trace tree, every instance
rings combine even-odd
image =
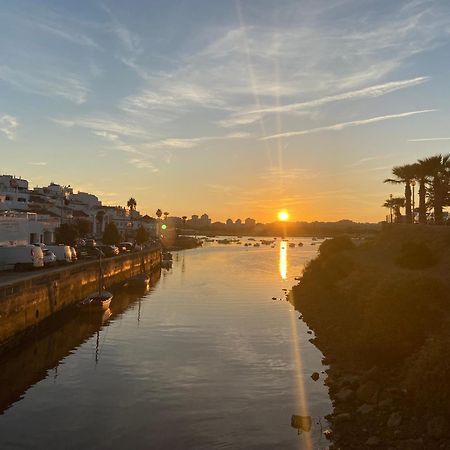
[[[411,211],[411,182],[415,176],[415,170],[416,168],[414,164],[410,164],[402,166],[395,166],[392,170],[392,174],[397,178],[391,179],[387,179],[383,181],[386,183],[400,184],[405,183],[405,196],[404,200],[405,206],[407,222],[410,223],[412,218]]]
[[[74,246],[79,235],[77,227],[71,224],[61,224],[60,227],[56,228],[55,233],[55,239],[57,244],[63,244],[67,245]]]
[[[401,197],[395,197],[391,198],[388,198],[382,206],[388,208],[394,212],[395,220],[396,222],[400,222],[402,216],[401,212],[401,208],[405,207],[405,198]]]
[[[163,214],[161,209],[157,209],[156,214],[156,216],[159,218],[157,219],[161,218],[162,214]]]
[[[443,222],[443,207],[448,205],[450,172],[450,154],[444,155],[440,154],[418,161],[424,171],[430,178],[430,184],[428,192],[429,201],[434,210],[434,217],[435,223],[440,224]]]
[[[127,206],[131,211],[136,209],[137,204],[136,200],[132,197],[127,201]]]
[[[103,244],[110,245],[114,245],[118,244],[121,240],[121,237],[119,232],[115,224],[114,223],[110,223],[106,225],[105,230],[103,234]]]
[[[148,241],[150,236],[148,231],[144,228],[142,224],[140,224],[136,234],[136,243],[139,245],[141,245]]]
[[[168,215],[169,217],[169,212],[165,212],[163,213],[164,215],[164,220],[167,220]]]
[[[184,216],[182,216],[183,226],[185,229],[186,225],[187,217],[185,214]]]
[[[75,226],[78,232],[78,236],[80,237],[84,237],[88,235],[91,231],[91,224],[88,220],[78,219],[75,224]]]
[[[415,177],[419,183],[419,223],[424,224],[427,222],[427,217],[426,194],[426,185],[428,180],[428,176],[427,167],[419,159],[419,163],[414,164],[414,169]]]

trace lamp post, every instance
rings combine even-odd
[[[390,201],[390,222],[392,225],[393,221],[392,208],[392,204],[393,194],[391,194],[389,195]]]
[[[413,179],[410,184],[412,188],[412,222],[414,225],[415,221],[415,189],[416,181]]]

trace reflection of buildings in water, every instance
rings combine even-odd
[[[287,278],[287,241],[282,240],[281,242],[280,240],[280,246],[279,265],[279,269],[281,278],[284,280]]]
[[[58,376],[57,369],[59,362],[97,333],[95,358],[97,363],[101,350],[102,343],[99,334],[102,327],[107,326],[109,321],[117,319],[131,306],[138,302],[153,289],[160,277],[160,271],[155,271],[150,276],[150,289],[138,291],[134,289],[117,288],[114,292],[114,298],[111,304],[110,310],[102,313],[88,313],[77,308],[73,308],[59,313],[47,321],[42,323],[21,340],[20,344],[0,355],[0,415],[15,403],[21,399],[29,388],[47,377],[49,371],[54,369],[54,382]],[[138,308],[138,320],[142,311]]]

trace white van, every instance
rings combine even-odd
[[[44,261],[43,252],[40,247],[32,245],[24,245],[20,246],[0,247],[0,267],[9,268],[14,268],[15,270],[19,270],[27,268],[38,268],[44,266]]]
[[[72,252],[70,246],[69,246],[61,244],[59,245],[45,245],[45,247],[55,254],[58,263],[71,263],[72,261]]]

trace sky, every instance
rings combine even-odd
[[[207,213],[215,220],[252,217],[263,222],[274,221],[278,210],[287,208],[293,221],[332,220],[381,221],[386,213],[381,206],[390,193],[401,194],[401,187],[383,184],[393,166],[450,150],[450,1],[390,1],[377,0],[103,0],[3,0],[0,17],[0,172],[28,178],[32,187],[54,182],[99,195],[104,204],[123,205],[133,195],[141,212],[153,215],[157,207],[177,216]]]

